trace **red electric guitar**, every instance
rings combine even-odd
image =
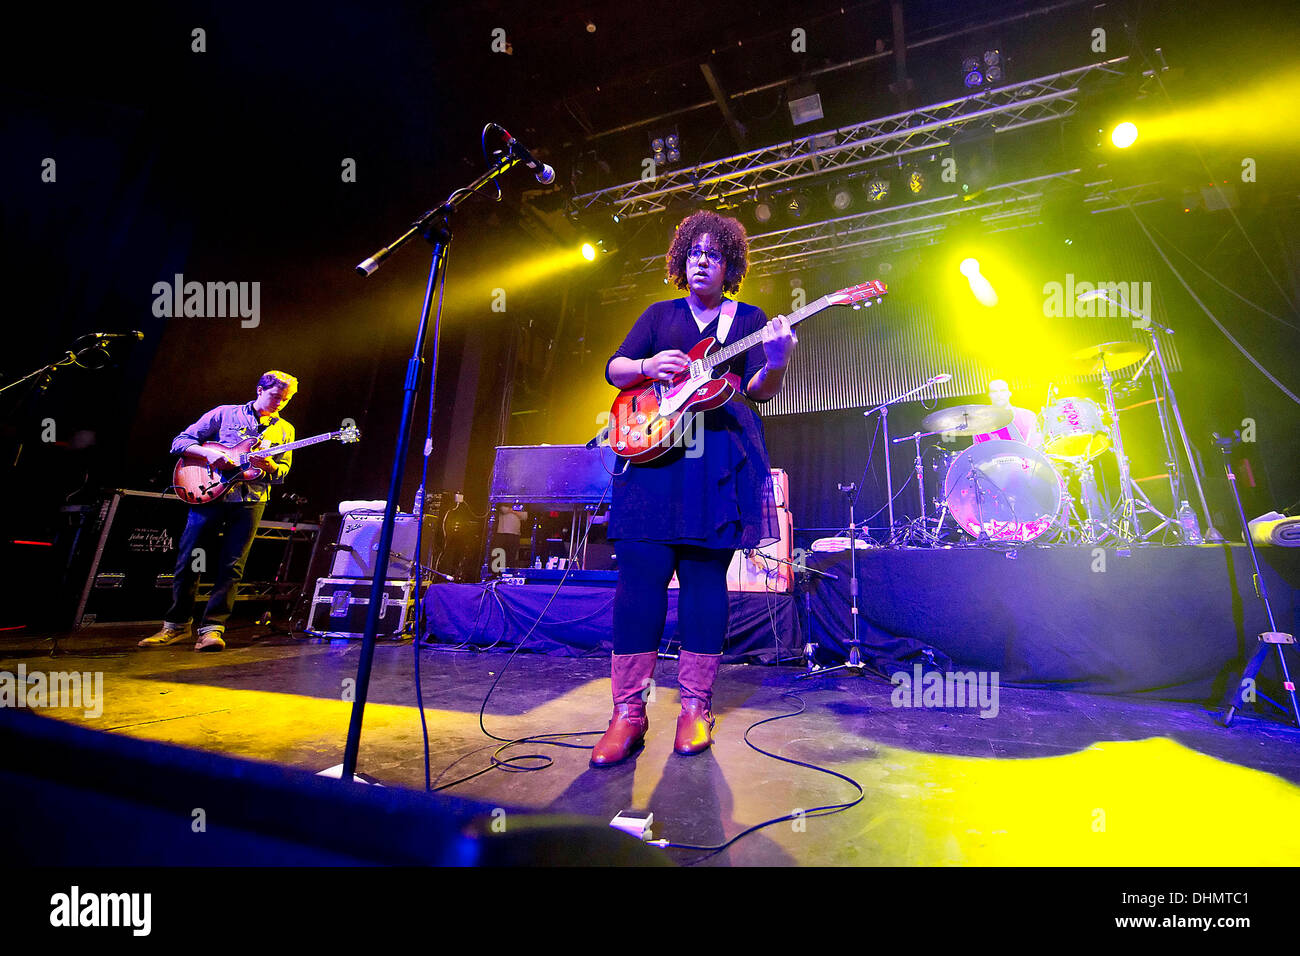
[[[180,499],[190,504],[204,504],[222,498],[237,481],[257,479],[265,474],[257,460],[333,439],[347,444],[361,440],[359,430],[354,426],[347,426],[338,431],[326,433],[282,445],[263,448],[256,447],[260,439],[252,436],[231,447],[215,441],[203,443],[202,447],[230,452],[239,460],[239,465],[218,466],[197,455],[186,454],[179,457],[174,468],[173,490]]]
[[[715,375],[715,367],[761,343],[761,330],[719,349],[713,337],[703,339],[688,354],[690,365],[669,381],[642,382],[621,391],[612,405],[606,438],[615,454],[638,463],[653,460],[668,451],[679,437],[685,413],[720,407],[744,386],[734,374]],[[872,281],[827,294],[790,314],[787,318],[792,326],[831,306],[851,306],[856,309],[878,302],[888,292],[884,282]]]

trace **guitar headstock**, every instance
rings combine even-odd
[[[341,443],[352,443],[359,442],[361,437],[359,429],[354,425],[348,425],[339,430],[335,435]]]
[[[884,282],[876,280],[863,283],[828,294],[825,297],[831,305],[850,305],[856,310],[879,302],[889,292]]]

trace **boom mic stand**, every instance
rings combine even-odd
[[[371,275],[394,252],[419,234],[433,245],[432,261],[411,357],[408,361],[404,389],[404,398],[385,509],[378,544],[356,682],[354,705],[352,709],[341,772],[341,780],[351,781],[355,773],[364,711],[371,673],[382,600],[416,397],[418,393],[429,320],[436,293],[444,281],[448,248],[453,238],[450,226],[451,215],[463,202],[517,164],[527,160],[513,147],[497,154],[489,169],[468,185],[454,190],[442,204],[422,214],[393,242],[379,250],[356,267],[363,276]],[[433,330],[430,384],[431,394],[435,393],[439,351],[441,304]]]
[[[1236,711],[1241,707],[1248,686],[1252,686],[1270,647],[1276,647],[1285,687],[1290,697],[1291,707],[1298,727],[1300,724],[1300,708],[1283,649],[1285,645],[1295,646],[1293,634],[1278,631],[1250,528],[1245,515],[1231,462],[1231,450],[1240,443],[1240,431],[1236,430],[1231,436],[1223,437],[1213,433],[1214,442],[1223,454],[1225,471],[1235,501],[1245,540],[1254,568],[1258,595],[1265,608],[1270,630],[1258,635],[1259,646],[1247,664],[1230,701],[1225,704],[1222,726],[1230,726]]]
[[[891,443],[888,424],[888,408],[933,385],[950,380],[952,376],[941,374],[865,412],[863,417],[869,417],[877,412],[881,414],[881,421],[884,434],[885,469],[889,532],[885,544],[889,544],[894,532],[894,518],[892,482],[889,447]]]

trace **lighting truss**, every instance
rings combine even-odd
[[[690,167],[666,171],[648,181],[637,180],[570,198],[566,209],[572,216],[595,211],[628,219],[663,212],[672,198],[684,198],[696,204],[718,203],[765,188],[772,188],[831,173],[845,172],[873,163],[946,147],[954,131],[975,123],[1002,133],[1065,118],[1077,110],[1083,81],[1103,75],[1120,75],[1129,58],[1118,58],[998,88],[754,150]]]
[[[792,271],[814,261],[825,264],[889,253],[900,248],[936,243],[956,216],[981,221],[984,235],[1041,224],[1044,204],[1059,189],[1082,186],[1081,213],[1094,214],[1163,200],[1164,190],[1160,183],[1118,184],[1108,178],[1084,179],[1089,175],[1076,168],[991,186],[976,200],[964,201],[953,195],[924,198],[897,206],[869,208],[862,212],[749,236],[750,278]],[[626,301],[649,288],[646,279],[663,274],[663,254],[628,260],[618,284],[601,289],[603,303]]]

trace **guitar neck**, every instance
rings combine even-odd
[[[761,343],[762,335],[761,329],[709,355],[704,361],[707,367],[715,367]],[[793,326],[830,306],[829,297],[823,296],[818,299],[791,313],[787,317],[789,324]]]
[[[329,440],[338,434],[330,431],[312,437],[256,451],[257,456],[265,456],[287,452]]]

